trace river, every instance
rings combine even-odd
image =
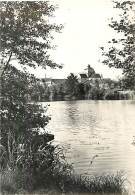
[[[50,106],[47,112],[52,118],[47,128],[55,135],[55,144],[59,144],[63,146],[65,150],[65,154],[68,162],[73,163],[74,168],[77,173],[86,174],[96,174],[100,175],[104,173],[115,173],[118,171],[123,171],[131,183],[134,188],[135,186],[135,145],[132,144],[133,140],[133,136],[135,136],[135,101],[126,100],[112,101],[102,101],[83,100],[79,101],[63,101],[49,102]],[[43,103],[44,106],[47,103]]]

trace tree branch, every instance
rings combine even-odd
[[[11,52],[8,59],[7,63],[6,63],[2,72],[1,76],[1,78],[8,67],[10,61],[12,56],[12,52]]]

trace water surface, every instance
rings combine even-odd
[[[75,169],[77,173],[88,174],[116,173],[118,171],[124,171],[127,175],[128,179],[131,181],[133,186],[135,186],[135,145],[132,144],[135,133],[135,101],[99,101],[83,100],[81,101],[67,101],[49,102],[50,106],[48,112],[52,117],[52,119],[49,124],[48,127],[55,136],[55,143],[63,145],[65,149],[68,162],[73,163]]]

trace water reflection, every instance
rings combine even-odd
[[[65,111],[65,115],[67,116],[67,120],[70,121],[68,122],[75,126],[76,125],[78,124],[79,116],[79,110],[78,106],[77,101],[67,101],[66,104],[67,105]]]
[[[52,116],[52,119],[48,127],[55,135],[55,142],[59,143],[64,146],[67,150],[66,156],[71,163],[73,163],[75,168],[77,172],[91,174],[91,173],[100,174],[106,172],[115,172],[121,170],[125,171],[127,174],[129,179],[131,179],[134,186],[135,186],[135,146],[132,144],[135,133],[135,120],[134,116],[135,110],[135,101],[91,101],[76,101],[50,102],[50,107],[49,112]],[[93,159],[93,163],[90,163],[94,156],[97,156]]]

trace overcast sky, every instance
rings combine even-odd
[[[121,75],[121,71],[115,69],[111,69],[104,65],[100,62],[101,58],[101,52],[99,47],[104,46],[110,39],[114,38],[115,34],[113,30],[108,26],[109,20],[111,17],[116,16],[116,12],[113,8],[112,0],[52,0],[53,4],[58,4],[59,8],[56,12],[53,21],[57,23],[62,23],[64,26],[62,33],[54,35],[53,43],[57,45],[55,51],[52,51],[51,54],[52,58],[58,63],[64,64],[63,69],[57,70],[50,70],[44,71],[39,69],[35,71],[37,76],[42,77],[47,76],[45,77],[60,78],[65,78],[72,72],[76,74],[83,71],[89,63],[97,72],[101,74],[105,77],[116,78]]]

